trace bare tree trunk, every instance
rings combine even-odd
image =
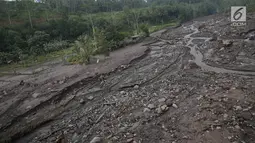
[[[46,21],[49,21],[49,17],[48,10],[46,10]]]
[[[12,23],[11,18],[9,13],[8,11],[8,17],[9,23],[11,26]]]
[[[32,19],[31,18],[31,14],[29,10],[28,11],[29,19],[31,28],[33,29]]]
[[[90,14],[90,20],[92,27],[93,33],[93,37],[95,41],[96,39],[96,34],[95,36],[96,32],[96,31],[92,18]]]
[[[31,16],[30,10],[28,8],[28,4],[26,2],[26,6],[28,13],[29,20],[31,28],[33,29],[33,26]]]

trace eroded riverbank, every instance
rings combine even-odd
[[[154,143],[159,142],[195,143],[200,142],[224,143],[243,142],[255,142],[254,122],[255,110],[254,104],[255,84],[254,72],[233,69],[229,69],[228,64],[217,63],[209,57],[217,56],[217,49],[222,49],[221,39],[225,38],[228,20],[225,15],[214,15],[189,22],[178,28],[158,32],[152,36],[158,36],[157,41],[151,41],[151,44],[143,44],[139,46],[146,45],[150,50],[145,56],[126,65],[121,66],[112,72],[83,79],[75,85],[71,84],[72,78],[64,82],[73,86],[59,91],[53,88],[54,94],[44,93],[45,88],[34,87],[34,90],[27,90],[25,86],[15,87],[11,99],[17,98],[18,104],[10,103],[11,109],[1,114],[1,139],[12,139],[17,142],[31,143],[36,142],[89,142],[97,139],[106,142]],[[53,94],[52,99],[42,103],[36,107],[29,105],[34,102],[48,97]],[[1,104],[7,103],[9,98],[5,96],[1,99]],[[209,33],[215,33],[216,28],[218,32],[216,41]],[[238,67],[234,61],[232,57],[231,67]],[[226,51],[222,51],[221,55],[232,55]],[[25,113],[18,116],[22,109],[27,109]],[[255,56],[249,55],[246,57],[252,60]],[[234,40],[229,49],[236,45]],[[245,51],[253,48],[248,46]],[[255,66],[250,61],[249,66]],[[203,22],[206,26],[201,29]],[[81,79],[79,74],[76,79]]]

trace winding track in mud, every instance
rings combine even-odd
[[[192,37],[192,35],[198,34],[200,31],[193,24],[188,27],[183,27],[186,29],[188,28],[195,32],[193,32],[184,36],[184,40],[186,41],[187,39],[188,41],[186,45],[186,46],[190,48],[190,54],[194,56],[196,58],[193,60],[200,68],[205,71],[209,71],[217,73],[230,73],[234,74],[251,75],[255,75],[255,70],[254,72],[244,71],[230,70],[223,68],[215,67],[207,65],[204,61],[203,63],[203,57],[204,57],[202,53],[198,50],[197,49],[198,45],[194,43],[193,44],[193,40],[205,40],[205,42],[207,42],[212,38],[208,37]],[[157,37],[157,39],[168,43],[168,41]]]
[[[193,33],[189,34],[184,37],[185,39],[189,39],[189,40],[186,45],[186,46],[190,48],[190,54],[192,54],[195,58],[194,62],[204,70],[206,71],[210,71],[218,73],[232,73],[236,74],[251,75],[255,75],[255,72],[238,71],[234,70],[228,70],[223,68],[213,67],[208,65],[204,62],[203,61],[203,54],[198,50],[197,49],[197,44],[193,43],[193,40],[200,39],[204,39],[206,43],[207,42],[211,39],[207,37],[191,37],[191,36],[196,34],[199,33],[199,30],[192,25],[191,24],[190,29],[194,31]]]

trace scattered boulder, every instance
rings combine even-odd
[[[136,85],[135,84],[134,89],[138,89],[139,87],[140,86]]]
[[[25,84],[25,83],[22,79],[19,84],[20,86],[21,84],[21,86]]]
[[[143,112],[150,112],[150,109],[148,108],[144,108]]]
[[[38,98],[36,97],[40,96],[40,93],[33,93],[32,96],[34,98]]]
[[[218,34],[214,33],[213,34],[209,41],[217,41],[218,37],[217,39],[217,35]]]
[[[232,46],[233,42],[234,41],[228,40],[222,40],[222,43],[224,47],[228,47]]]
[[[160,107],[163,112],[164,110],[164,112],[168,110],[170,108],[166,105],[164,105]]]
[[[172,104],[173,107],[177,109],[179,107],[175,104]]]
[[[85,100],[84,99],[80,99],[79,103],[80,101],[80,104],[84,104],[85,102]]]
[[[249,38],[248,36],[249,40],[255,40],[255,34],[253,35],[249,35]]]
[[[225,113],[223,116],[225,120],[226,119],[228,118],[228,114]]]
[[[60,83],[58,84],[61,84],[66,83],[64,82],[66,81],[62,80],[58,82]]]
[[[242,107],[240,106],[235,106],[235,110],[242,110]]]
[[[161,103],[166,101],[166,99],[164,98],[162,98],[157,100]]]
[[[188,69],[196,69],[200,68],[194,61],[190,60],[189,59],[189,63],[183,68],[187,70]]]
[[[92,143],[103,143],[103,139],[99,137],[95,137],[89,142]]]
[[[88,100],[93,100],[95,98],[92,96],[87,97]]]
[[[171,106],[173,103],[171,99],[167,99],[165,103],[166,103],[167,106]]]
[[[77,143],[81,142],[81,140],[80,136],[76,133],[72,136],[71,142],[72,140],[72,143]]]
[[[7,95],[7,93],[4,89],[3,94],[6,95]]]
[[[123,95],[127,93],[124,91],[120,91],[120,95],[121,94]]]
[[[30,106],[28,106],[25,108],[29,110],[33,107],[29,105]]]
[[[238,125],[235,125],[236,130],[237,129],[241,129],[242,128]]]
[[[160,107],[156,109],[156,112],[159,114],[163,113],[161,108]]]
[[[155,107],[155,105],[153,104],[149,104],[148,107],[150,109],[154,109]]]
[[[132,127],[128,130],[133,131],[140,125],[140,122],[135,122],[137,123],[134,123]]]
[[[217,126],[216,129],[219,130],[222,128],[219,126]]]
[[[127,140],[127,143],[129,143],[133,142],[133,138],[131,138]]]
[[[206,27],[206,24],[203,24],[199,26],[198,29],[200,30]]]

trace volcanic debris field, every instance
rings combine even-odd
[[[64,65],[60,63],[52,63],[34,74],[7,75],[0,78],[0,142],[37,143],[65,143],[69,142],[74,143],[82,142],[87,143],[190,143],[255,143],[255,14],[248,14],[247,27],[232,27],[228,14],[221,14],[195,19],[178,27],[166,29],[153,33],[147,41],[126,47],[111,54],[112,58],[97,64],[88,65],[85,69],[78,65]]]

